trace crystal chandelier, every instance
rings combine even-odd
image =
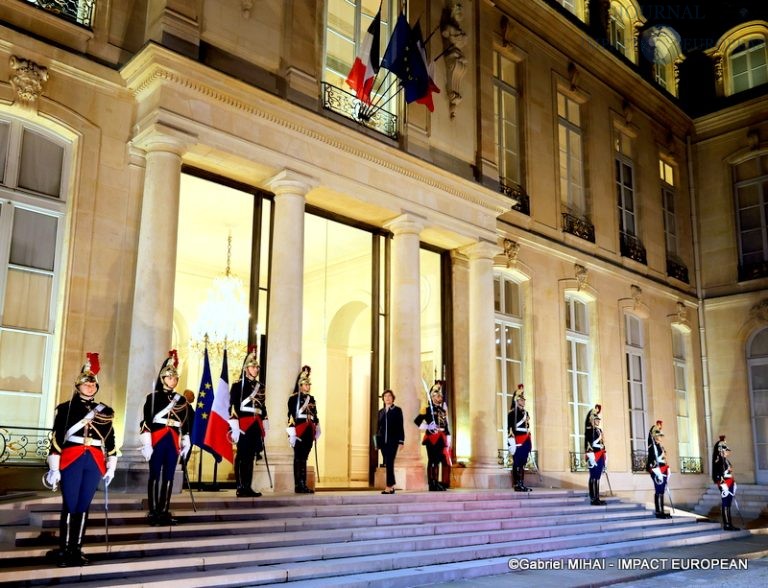
[[[212,358],[221,357],[226,347],[230,365],[237,365],[244,359],[247,348],[247,334],[249,319],[249,311],[243,281],[231,273],[232,237],[229,233],[227,240],[227,258],[225,274],[214,278],[208,292],[206,301],[199,307],[198,318],[193,327],[189,346],[201,356],[206,346]]]

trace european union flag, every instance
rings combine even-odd
[[[204,443],[206,433],[214,399],[214,390],[212,384],[211,370],[209,360],[208,351],[206,347],[204,354],[204,360],[203,373],[199,390],[195,406],[195,417],[191,435],[191,440],[192,444],[197,446],[213,455],[217,462],[221,461],[221,456]]]

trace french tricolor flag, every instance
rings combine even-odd
[[[371,94],[376,76],[380,65],[380,46],[381,3],[378,12],[369,27],[347,78],[346,83],[355,91],[356,97],[367,104],[371,104]]]
[[[226,460],[233,464],[234,453],[230,436],[229,416],[229,393],[227,352],[225,348],[224,352],[221,375],[215,393],[208,424],[205,435],[204,444],[209,447]]]

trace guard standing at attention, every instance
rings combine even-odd
[[[87,353],[87,359],[74,383],[74,393],[71,399],[57,406],[54,418],[53,434],[48,459],[49,470],[44,477],[44,484],[54,491],[60,486],[62,493],[62,508],[60,518],[59,549],[49,553],[59,567],[89,565],[89,561],[82,553],[82,546],[90,505],[101,480],[108,486],[114,477],[117,461],[113,423],[115,411],[104,403],[94,401],[99,388],[97,376],[99,369],[98,353]]]
[[[171,350],[168,357],[164,360],[157,377],[154,392],[147,395],[143,409],[143,419],[140,424],[140,439],[142,443],[141,453],[149,463],[148,500],[148,521],[150,525],[174,525],[178,522],[169,511],[175,470],[180,458],[185,460],[191,448],[190,434],[193,418],[193,411],[185,396],[176,392],[175,388],[179,381],[178,366],[178,356],[176,350]]]
[[[259,497],[263,494],[252,489],[254,461],[261,460],[264,449],[264,441],[269,425],[265,400],[265,389],[258,379],[260,367],[254,347],[245,357],[240,379],[233,384],[230,391],[230,425],[232,441],[238,445],[234,465],[236,484],[236,496],[241,497]]]
[[[294,471],[295,493],[304,494],[313,494],[314,490],[307,485],[307,461],[314,443],[320,437],[321,433],[315,398],[309,394],[311,387],[311,366],[303,366],[297,378],[293,393],[288,400],[288,426],[286,430],[289,436],[289,442],[294,451]]]

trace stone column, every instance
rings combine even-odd
[[[384,225],[393,233],[391,257],[391,333],[391,361],[390,380],[391,386],[397,397],[397,404],[402,408],[405,424],[405,444],[398,454],[396,462],[397,487],[405,489],[424,489],[427,484],[419,432],[410,424],[419,411],[421,398],[424,393],[421,380],[420,345],[421,330],[420,273],[420,233],[423,228],[423,218],[407,212]]]
[[[500,469],[497,462],[497,422],[500,417],[496,413],[496,382],[494,324],[493,257],[501,251],[495,243],[480,241],[462,250],[469,257],[469,325],[468,334],[469,356],[469,418],[471,433],[470,479],[475,487],[489,488],[509,486],[508,473]]]
[[[154,124],[133,139],[133,145],[144,151],[146,160],[141,215],[139,231],[128,365],[125,433],[120,470],[128,469],[127,485],[131,488],[142,487],[141,482],[147,471],[145,462],[139,453],[138,428],[145,396],[153,390],[154,382],[161,363],[169,351],[172,337],[180,183],[182,156],[192,144],[196,143],[196,138],[160,124]]]
[[[270,284],[270,299],[267,336],[268,354],[265,385],[267,393],[267,405],[270,416],[270,429],[266,441],[275,492],[293,491],[294,485],[292,464],[293,456],[285,429],[287,425],[287,403],[294,386],[296,377],[301,366],[304,257],[304,217],[305,195],[318,183],[313,179],[288,169],[280,172],[264,184],[274,193],[274,226],[272,236],[272,250]],[[263,491],[269,487],[266,472],[258,466],[254,471],[254,486]]]

